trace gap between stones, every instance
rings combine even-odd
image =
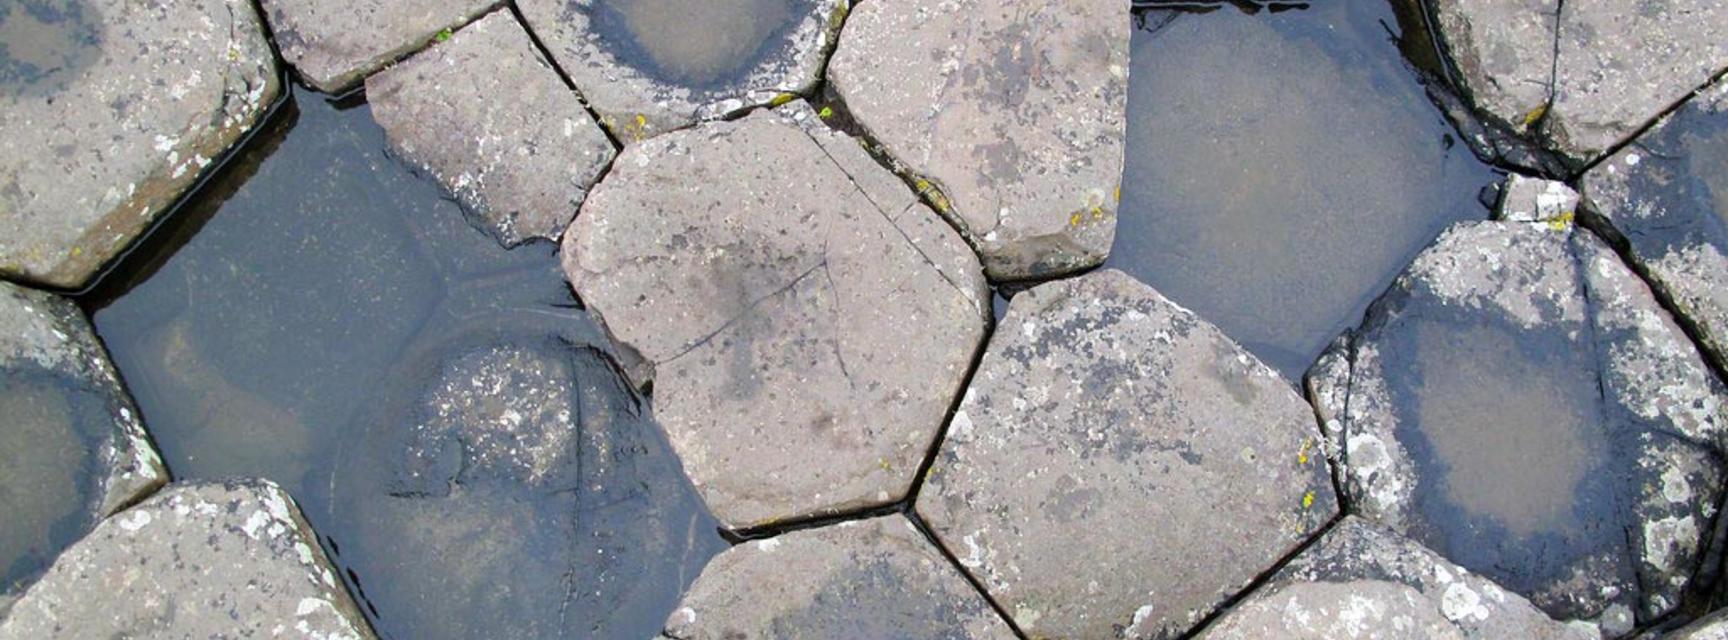
[[[556,59],[521,11],[516,0],[505,0],[504,5],[527,34],[538,55],[557,75],[561,81],[577,98],[584,110],[595,123],[601,122],[600,116],[587,101],[568,74],[559,64]],[[611,144],[615,152],[622,151],[624,146],[607,127],[601,126],[600,130]],[[607,166],[602,168],[595,179],[596,185],[610,172],[610,161]],[[617,160],[615,153],[613,161]]]

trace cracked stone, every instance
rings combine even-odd
[[[1031,637],[1178,638],[1243,587],[1307,540],[1338,512],[1312,409],[1278,374],[1227,339],[1220,331],[1122,272],[1107,270],[1042,285],[1015,296],[952,421],[917,508],[942,543]]]
[[[1128,5],[1109,0],[1050,3],[1019,0],[863,2],[850,16],[827,75],[852,115],[921,186],[982,255],[986,271],[995,280],[1042,278],[1080,270],[1103,262],[1113,242],[1123,159],[1131,21]]]
[[[1505,181],[1496,210],[1496,219],[1513,222],[1556,222],[1560,224],[1570,223],[1574,219],[1581,196],[1564,183],[1517,174],[1510,174]]]
[[[889,504],[904,497],[984,336],[989,294],[981,269],[961,239],[854,140],[821,127],[801,101],[777,112],[758,111],[740,120],[709,123],[628,146],[589,197],[564,240],[562,257],[567,278],[628,357],[626,367],[637,385],[653,384],[656,411],[687,471],[717,517],[729,528],[749,528],[797,518]]]
[[[80,289],[196,181],[202,170],[251,128],[281,91],[271,52],[251,3],[244,0],[191,0],[168,3],[142,3],[119,0],[44,0],[37,2],[10,2],[0,9],[0,41],[14,46],[0,46],[0,175],[8,176],[0,189],[0,275],[49,286]]]
[[[434,41],[442,30],[456,28],[487,12],[498,4],[496,0],[418,0],[412,3],[393,0],[259,0],[282,56],[308,85],[324,93],[340,93],[357,85],[367,76]]]
[[[1510,131],[1525,132],[1542,116],[1551,100],[1556,34],[1560,0],[1435,0],[1432,4],[1437,29],[1470,100],[1494,123]]]

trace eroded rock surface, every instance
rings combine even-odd
[[[0,128],[0,275],[63,288],[79,288],[125,247],[199,177],[201,171],[255,124],[280,90],[272,54],[251,3],[241,0],[188,0],[183,2],[143,3],[120,0],[36,0],[0,6],[0,10]]]
[[[1561,182],[1530,177],[1520,174],[1510,174],[1504,184],[1496,212],[1496,219],[1513,222],[1553,222],[1563,226],[1574,220],[1581,197],[1576,191]]]
[[[1665,636],[1665,640],[1728,640],[1728,611],[1720,611],[1715,612]]]
[[[218,638],[297,636],[345,640],[374,638],[320,549],[315,535],[288,494],[268,481],[178,484],[103,522],[91,534],[68,550],[0,623],[0,638],[14,639],[155,637]]]
[[[827,75],[857,121],[908,171],[916,176],[977,249],[992,280],[1048,277],[1097,265],[1108,254],[1113,238],[1122,167],[1131,21],[1128,6],[1111,0],[1050,3],[1015,0],[863,2],[850,18]]]
[[[1016,637],[985,600],[904,516],[895,515],[868,520],[849,522],[743,543],[715,557],[667,620],[663,640],[717,640],[733,638],[830,637],[928,639],[1006,639]]]
[[[1515,132],[1526,132],[1543,116],[1552,98],[1556,29],[1560,11],[1559,0],[1436,0],[1432,5],[1436,20],[1435,25],[1447,46],[1465,89],[1474,104],[1497,124]]]
[[[1296,548],[1338,511],[1312,410],[1277,373],[1254,359],[1212,326],[1119,271],[1108,270],[1043,285],[1015,296],[954,418],[917,508],[942,542],[1032,637],[1177,638],[1240,588]]]
[[[271,27],[282,56],[309,86],[326,93],[342,92],[358,84],[362,79],[397,59],[434,41],[442,30],[456,28],[482,14],[498,4],[497,0],[420,0],[413,2],[390,0],[259,0]]]

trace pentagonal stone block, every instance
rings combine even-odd
[[[699,640],[757,637],[829,637],[979,640],[1016,637],[986,601],[905,517],[896,515],[802,531],[738,545],[714,558],[668,619],[662,639]]]
[[[368,75],[397,59],[434,41],[441,31],[459,26],[484,13],[498,4],[496,0],[418,0],[412,3],[393,0],[259,0],[283,57],[307,84],[321,92],[336,93],[351,88]]]
[[[120,0],[43,0],[7,3],[0,12],[0,116],[0,234],[0,275],[63,288],[80,288],[196,180],[203,169],[253,126],[280,90],[269,47],[251,3],[241,0],[195,0],[149,3]]]
[[[1341,484],[1359,510],[1524,596],[1557,618],[1592,619],[1616,633],[1673,610],[1685,588],[1721,492],[1720,442],[1727,394],[1675,323],[1656,305],[1648,289],[1595,236],[1556,220],[1532,223],[1475,223],[1453,227],[1415,261],[1376,306],[1364,326],[1340,342],[1308,381],[1342,459]]]
[[[200,638],[267,637],[288,633],[305,637],[356,640],[373,638],[362,616],[338,580],[310,528],[288,494],[269,481],[179,484],[109,519],[64,554],[39,584],[29,590],[0,625],[0,639],[160,637]]]
[[[792,518],[888,504],[903,497],[962,381],[983,334],[988,293],[980,268],[961,240],[893,176],[874,162],[853,140],[810,124],[816,116],[800,103],[787,112],[758,112],[738,121],[710,123],[629,146],[588,199],[563,243],[564,270],[578,293],[634,362],[628,367],[637,384],[653,383],[656,413],[708,505],[728,527],[752,527]]]
[[[1039,286],[1014,298],[959,407],[917,507],[943,543],[1027,633],[1035,637],[1177,638],[1246,584],[1301,544],[1338,511],[1311,409],[1280,377],[1195,315],[1113,269]]]
[[[992,279],[1022,279],[1070,272],[1101,263],[1112,244],[1122,168],[1131,20],[1128,6],[1111,0],[1050,3],[1018,0],[863,2],[850,18],[827,73],[855,119],[900,163],[940,192],[932,196],[979,251]]]
[[[782,103],[793,95],[810,93],[846,14],[846,0],[711,0],[693,3],[676,0],[525,0],[519,4],[530,27],[544,39],[549,51],[613,135],[626,144],[668,131],[761,105]]]

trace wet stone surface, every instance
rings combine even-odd
[[[758,112],[737,121],[710,123],[629,146],[590,196],[565,239],[562,258],[571,283],[627,354],[627,369],[638,386],[652,382],[657,414],[706,503],[729,528],[749,528],[806,516],[884,505],[904,498],[984,335],[989,293],[976,260],[959,238],[900,181],[873,161],[854,140],[824,128],[800,101],[778,112]]]
[[[1336,2],[1283,12],[1250,14],[1228,9],[1205,14],[1148,11],[1134,35],[1128,111],[1128,152],[1116,245],[1106,265],[1131,273],[1208,320],[1291,380],[1298,380],[1330,340],[1354,323],[1403,266],[1450,222],[1488,216],[1473,200],[1479,188],[1499,179],[1464,146],[1428,100],[1418,79],[1401,62],[1399,44],[1386,37],[1397,21],[1385,4]]]
[[[1097,265],[1108,255],[1115,230],[1123,154],[1124,107],[1127,97],[1130,18],[1126,4],[1109,0],[1050,3],[1017,0],[863,2],[848,19],[841,42],[828,66],[828,78],[858,123],[909,173],[976,247],[992,280],[1045,278]]]
[[[626,144],[759,105],[776,104],[812,90],[845,16],[847,0],[711,0],[693,3],[676,0],[523,0],[519,5],[525,18],[613,137]]]
[[[442,30],[456,28],[498,5],[497,0],[417,0],[411,3],[392,0],[259,0],[284,60],[293,67],[302,81],[321,92],[339,93],[355,86],[368,75],[433,41]]]
[[[941,541],[1026,632],[1034,637],[1178,638],[1246,584],[1305,541],[1338,512],[1312,409],[1278,375],[1227,340],[1217,329],[1121,272],[1108,270],[1045,284],[1015,296],[952,422],[917,508]]]
[[[900,638],[910,640],[1008,639],[1016,636],[985,600],[904,516],[896,515],[867,520],[847,522],[740,544],[714,558],[667,621],[661,640],[716,640],[738,638]]]
[[[1361,514],[1384,523],[1521,595],[1557,618],[1595,620],[1612,636],[1666,613],[1678,605],[1721,494],[1720,442],[1726,393],[1677,326],[1656,304],[1648,289],[1594,236],[1556,220],[1532,223],[1477,223],[1455,226],[1423,253],[1373,310],[1364,326],[1335,345],[1309,379],[1309,387],[1342,460],[1341,484]]]
[[[201,171],[253,126],[280,90],[272,55],[251,3],[241,0],[191,0],[167,3],[142,3],[119,0],[19,0],[0,6],[0,176],[0,276],[68,289],[78,289],[125,247],[197,179]]]
[[[279,486],[263,481],[233,481],[225,483],[179,483],[101,523],[90,535],[68,550],[0,623],[0,638],[13,639],[160,637],[205,638],[293,636],[337,640],[359,640],[373,638],[292,499]]]

